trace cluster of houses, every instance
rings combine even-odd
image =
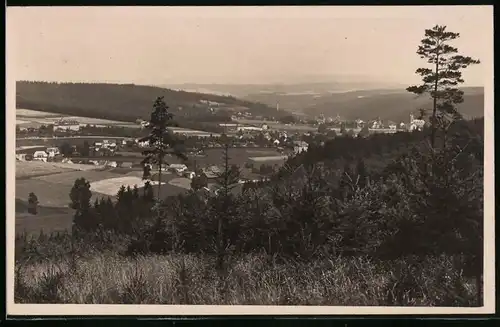
[[[35,132],[43,126],[47,129],[51,129],[52,132],[61,131],[80,131],[82,124],[76,120],[65,119],[61,119],[51,124],[37,122],[33,122],[25,123],[16,126],[20,132]]]
[[[81,127],[81,124],[76,120],[62,119],[60,120],[55,122],[53,126],[53,130],[56,131],[79,131]]]
[[[56,147],[50,147],[45,150],[38,150],[33,153],[34,154],[24,153],[17,153],[16,156],[16,160],[23,161],[38,161],[47,162],[54,159],[55,158],[60,155],[59,149]]]
[[[372,130],[384,130],[395,131],[399,130],[404,131],[409,131],[422,130],[426,123],[424,120],[419,119],[415,119],[413,114],[410,114],[410,118],[408,123],[402,122],[398,124],[392,121],[384,122],[379,118],[372,120],[366,121],[359,119],[357,119],[349,125],[353,125],[357,129],[361,129],[367,126]],[[321,114],[317,120],[318,124],[323,124],[327,123],[335,126],[336,125],[340,126],[344,123],[349,123],[344,121],[338,116],[335,118],[330,117],[326,118]]]
[[[105,150],[103,151],[109,150],[107,151],[113,152],[117,150],[118,146],[118,142],[115,140],[108,140],[104,139],[106,140],[98,141],[94,142],[91,146],[91,149],[97,152],[101,151]],[[121,141],[122,145],[126,145],[127,141],[125,139]]]

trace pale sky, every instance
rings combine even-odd
[[[361,75],[370,80],[381,80],[399,83],[415,83],[420,79],[413,72],[425,63],[415,52],[426,28],[430,28],[436,24],[447,25],[449,30],[461,33],[461,38],[454,43],[462,54],[481,59],[482,64],[468,69],[464,74],[468,85],[484,85],[493,67],[493,6],[347,7],[332,6],[328,7],[78,7],[8,7],[7,12],[7,62],[12,68],[16,80],[73,81],[90,81],[147,84],[185,83],[263,83],[307,81],[310,76],[326,76]]]

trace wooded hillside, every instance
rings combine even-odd
[[[134,121],[139,118],[144,119],[149,118],[152,104],[150,100],[163,95],[172,112],[178,117],[205,121],[208,114],[209,105],[202,100],[220,104],[211,104],[212,107],[242,111],[249,111],[255,114],[273,114],[275,110],[265,105],[244,101],[231,97],[171,90],[163,88],[130,84],[75,83],[58,83],[20,81],[16,82],[16,107],[21,108],[81,116],[126,121]]]

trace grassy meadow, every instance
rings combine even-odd
[[[457,283],[463,277],[453,268],[452,261],[447,258],[430,258],[417,269],[403,261],[379,262],[366,258],[330,258],[307,263],[279,261],[265,255],[254,254],[233,258],[229,261],[224,274],[217,274],[214,265],[215,258],[208,256],[178,254],[125,257],[113,251],[91,252],[75,261],[69,256],[28,263],[19,262],[16,267],[16,303],[118,304],[147,304],[240,305],[318,305],[341,306],[437,306],[449,304],[452,298],[455,306],[474,306],[475,286],[472,281]],[[412,291],[405,291],[401,286],[401,282],[417,285]]]

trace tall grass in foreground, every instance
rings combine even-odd
[[[475,287],[473,281],[467,281],[453,266],[452,259],[447,257],[429,258],[417,267],[401,260],[381,262],[373,261],[367,258],[342,258],[318,260],[309,263],[289,262],[281,263],[263,255],[249,255],[231,259],[222,278],[214,270],[215,258],[204,256],[181,255],[147,256],[128,258],[108,251],[79,259],[76,265],[72,265],[71,260],[65,257],[29,263],[17,263],[15,276],[15,303],[132,304],[279,305],[396,306],[475,306]]]

